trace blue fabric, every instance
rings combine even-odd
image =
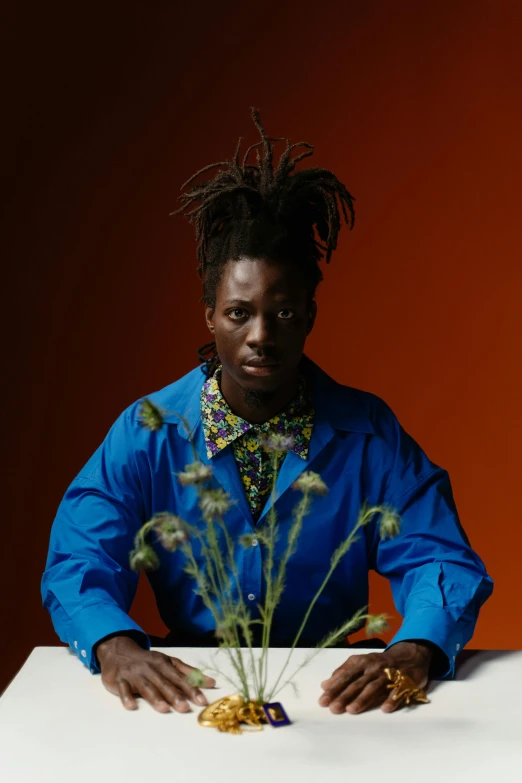
[[[329,495],[314,498],[312,512],[305,520],[297,553],[289,560],[286,589],[275,617],[272,641],[277,647],[291,644],[310,601],[328,570],[332,553],[353,527],[363,502],[392,505],[402,517],[401,532],[395,539],[380,540],[377,521],[368,524],[338,567],[312,613],[301,644],[310,647],[368,603],[368,570],[373,569],[390,581],[396,607],[405,620],[390,644],[407,639],[422,639],[436,644],[448,658],[447,676],[453,675],[455,656],[471,638],[480,606],[492,593],[492,582],[460,525],[447,472],[430,461],[418,444],[406,433],[389,407],[375,395],[340,385],[305,358],[312,385],[316,417],[307,461],[289,451],[278,476],[276,503],[280,528],[279,548],[284,546],[293,506],[298,497],[291,485],[303,470],[317,471],[330,488]],[[51,615],[57,633],[93,672],[99,671],[92,647],[105,636],[120,631],[140,631],[145,646],[150,644],[147,635],[128,615],[139,577],[129,569],[129,555],[137,529],[156,512],[173,511],[194,524],[200,520],[195,487],[181,486],[174,476],[193,460],[189,438],[174,412],[185,415],[201,461],[208,464],[200,412],[200,391],[205,378],[200,366],[148,398],[168,411],[162,430],[152,432],[139,423],[140,400],[134,403],[117,418],[106,438],[68,488],[54,520],[42,590],[43,601]],[[168,553],[156,545],[162,566],[148,575],[157,600],[158,609],[174,640],[206,634],[214,628],[212,618],[194,591],[194,581],[184,573],[181,552]],[[215,485],[223,487],[236,501],[225,518],[233,539],[256,530],[230,445],[211,459]],[[245,549],[238,543],[236,553],[241,589],[254,615],[264,592],[260,546]],[[257,524],[261,524],[270,505],[268,501]]]

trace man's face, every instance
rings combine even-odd
[[[215,309],[207,307],[205,311],[207,324],[214,334],[218,353],[225,373],[241,388],[255,392],[275,392],[295,377],[297,368],[302,355],[306,338],[313,326],[316,309],[315,301],[311,303],[298,272],[292,266],[256,258],[243,258],[236,261],[229,261],[224,268],[217,291]]]

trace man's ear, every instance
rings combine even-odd
[[[208,329],[212,332],[214,332],[214,309],[206,305],[205,310],[205,318]]]
[[[314,299],[310,304],[308,310],[308,316],[307,337],[312,330],[314,326],[317,313],[317,304]]]

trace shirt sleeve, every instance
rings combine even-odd
[[[394,424],[396,448],[395,461],[388,485],[387,501],[401,516],[400,533],[394,538],[380,540],[377,522],[374,532],[373,566],[377,572],[389,579],[395,604],[403,619],[401,627],[388,646],[407,640],[425,640],[437,646],[448,660],[445,670],[437,673],[440,677],[453,677],[456,656],[472,638],[480,607],[492,593],[493,584],[480,558],[473,550],[459,520],[447,471],[432,463],[419,446],[395,420]]]
[[[83,663],[93,672],[100,672],[92,647],[102,639],[115,632],[133,631],[140,635],[143,645],[150,649],[150,642],[146,634],[128,615],[138,582],[138,575],[129,568],[129,557],[136,533],[145,520],[143,493],[133,446],[133,408],[124,412],[114,424],[104,441],[69,487],[59,506],[52,528],[47,562],[41,585],[43,603],[50,613],[55,629],[61,640],[69,645]]]

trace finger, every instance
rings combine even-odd
[[[335,669],[329,679],[323,681],[320,686],[327,690],[335,680],[336,681],[339,676],[343,675],[347,672],[356,672],[354,671],[362,672],[368,663],[369,655],[352,655],[343,664]]]
[[[123,680],[118,683],[118,692],[122,703],[125,709],[129,710],[133,710],[137,709],[136,701],[133,695],[129,683],[125,680]]]
[[[389,713],[395,711],[405,705],[403,699],[394,700],[389,697],[383,702],[381,707],[382,711]]]
[[[364,675],[360,677],[338,693],[336,695],[331,701],[329,705],[331,712],[338,714],[345,712],[349,704],[358,698],[368,685],[371,682],[376,678],[374,674],[365,673]]]
[[[168,656],[175,667],[177,669],[187,677],[190,672],[198,670],[195,667],[191,666],[176,658]],[[215,679],[207,675],[203,675],[205,678],[205,684],[201,687],[210,688],[215,687],[216,683]]]
[[[143,697],[156,711],[164,713],[166,712],[170,712],[170,706],[154,683],[142,677],[138,680],[134,686],[134,691]]]
[[[179,692],[180,692],[183,700],[187,698],[198,705],[203,706],[208,704],[207,698],[200,689],[192,685],[187,681],[186,676],[173,662],[166,659],[160,667],[159,671],[165,680]]]
[[[394,698],[394,690],[390,690],[392,691],[388,691],[387,697],[382,704],[381,709],[385,712],[393,712],[402,707],[406,704],[404,697],[400,698]]]
[[[341,682],[347,678],[359,676],[363,670],[362,667],[352,666],[344,668],[341,667],[337,668],[327,680],[323,680],[321,684],[321,688],[326,691],[337,683]]]
[[[187,695],[198,703],[202,703],[196,699],[198,693],[192,693],[196,689],[191,689],[190,695],[184,692],[182,676],[174,671],[175,681],[172,680],[173,672],[173,667],[166,663],[166,676],[164,676],[163,670],[149,672],[148,678],[157,689],[166,702],[178,712],[190,712],[190,707],[187,701]],[[206,698],[201,694],[206,704]]]
[[[358,695],[354,698],[349,699],[345,704],[345,711],[351,714],[355,714],[375,708],[381,704],[386,700],[388,692],[386,688],[387,680],[381,676],[366,683],[365,686]]]
[[[358,682],[364,675],[364,671],[355,669],[351,671],[340,672],[336,678],[331,678],[330,683],[331,681],[330,687],[326,688],[319,700],[320,706],[329,706],[332,702],[336,700],[339,695],[349,686]]]

